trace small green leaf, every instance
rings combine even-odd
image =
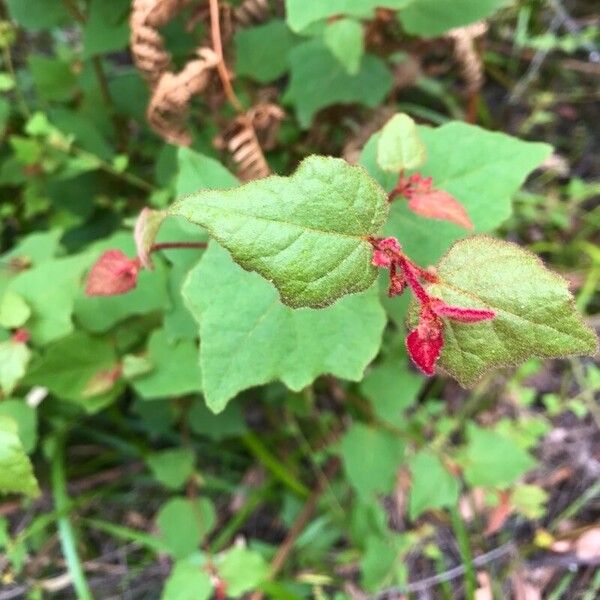
[[[4,295],[0,295],[0,326],[10,329],[21,327],[31,315],[31,310],[27,304],[21,296],[15,292],[9,289]]]
[[[227,596],[234,598],[238,598],[245,593],[253,590],[266,578],[268,571],[268,565],[260,553],[242,547],[236,546],[227,551],[221,559],[218,568],[219,575],[226,582],[227,588]]]
[[[415,169],[423,164],[426,160],[426,147],[421,139],[415,123],[408,115],[401,113],[391,118],[385,125],[381,131],[381,135],[378,141],[377,150],[377,161],[382,170],[398,175],[403,169]]]
[[[503,488],[509,487],[520,477],[535,466],[534,458],[508,438],[494,431],[482,429],[474,425],[470,425],[468,429],[468,443],[462,459],[466,481],[472,486],[485,486]]]
[[[145,459],[154,476],[159,482],[168,488],[173,489],[181,488],[193,472],[195,459],[193,452],[185,448],[175,448],[153,453]]]
[[[409,511],[410,518],[414,520],[427,510],[434,508],[451,507],[455,505],[459,496],[459,484],[456,478],[449,473],[438,457],[426,450],[422,450],[410,459],[409,465],[412,477],[411,481]]]
[[[335,104],[345,104],[358,103],[373,108],[380,104],[393,85],[393,78],[385,63],[378,57],[368,54],[364,55],[356,75],[351,77],[320,39],[307,41],[295,47],[289,55],[291,73],[289,86],[283,100],[294,105],[301,128],[309,128],[315,114],[322,109]]]
[[[129,0],[113,0],[108,3],[103,0],[91,0],[83,32],[83,55],[84,59],[100,54],[120,50],[127,46],[129,38],[129,28],[128,17],[131,4]]]
[[[24,451],[29,454],[34,450],[37,442],[37,414],[34,408],[30,407],[24,400],[12,399],[5,399],[0,402],[0,417],[10,417],[17,423],[18,429],[18,434],[23,446]]]
[[[209,575],[199,566],[186,561],[179,561],[175,565],[166,582],[161,596],[161,600],[208,600],[211,596],[213,591]]]
[[[14,419],[4,416],[0,416],[0,493],[18,493],[33,497],[39,495],[39,488],[33,472],[32,466],[24,450],[18,434],[18,425]]]
[[[203,498],[193,501],[184,498],[176,497],[166,502],[160,509],[156,519],[164,541],[175,558],[185,558],[197,550],[200,543],[215,525],[216,519],[216,513],[211,501],[207,498]]]
[[[181,200],[172,206],[169,213],[184,216],[194,223],[206,227],[213,237],[229,250],[236,261],[247,270],[256,271],[278,288],[283,302],[293,307],[321,307],[329,305],[342,296],[368,289],[376,279],[376,269],[371,265],[372,249],[367,237],[378,234],[387,216],[388,205],[384,191],[359,167],[351,166],[341,159],[313,156],[304,160],[294,175],[288,178],[274,176],[250,183],[230,191],[202,191]]]
[[[25,374],[31,356],[31,352],[26,344],[9,339],[0,343],[0,389],[6,396],[10,395],[13,390]]]
[[[15,86],[15,81],[12,75],[8,74],[9,73],[0,72],[0,92],[4,92],[12,90]]]
[[[28,59],[28,68],[34,83],[41,98],[50,101],[68,101],[73,94],[76,81],[76,77],[69,64],[66,63],[56,58],[53,59],[31,54]]]
[[[177,163],[178,171],[176,181],[176,190],[177,196],[181,196],[188,195],[203,189],[220,189],[234,187],[238,186],[238,180],[219,162],[215,159],[185,147],[180,147],[177,151]]]
[[[546,269],[540,259],[514,244],[482,236],[476,236],[456,243],[440,262],[437,269],[440,281],[428,287],[430,293],[455,306],[492,309],[497,313],[494,319],[472,324],[464,324],[446,319],[445,332],[445,343],[440,362],[440,366],[463,385],[471,386],[492,369],[519,364],[533,357],[550,358],[581,354],[593,354],[597,348],[597,337],[583,322],[576,309],[566,281]]]
[[[362,57],[364,52],[363,28],[360,22],[350,18],[344,18],[335,21],[327,26],[324,33],[324,40],[325,44],[339,62],[345,69],[349,75],[354,75],[358,74]]]
[[[403,461],[404,453],[404,445],[401,439],[388,431],[377,429],[357,422],[347,431],[342,440],[340,450],[348,480],[359,496],[366,500],[371,499],[374,493],[390,493],[396,480],[397,469]]]
[[[379,349],[385,317],[380,305],[376,288],[341,299],[330,307],[320,310],[304,309],[294,310],[280,303],[276,290],[257,274],[245,272],[214,242],[209,247],[198,266],[191,271],[183,289],[186,303],[200,325],[200,359],[203,377],[203,388],[208,406],[215,412],[221,411],[230,399],[242,389],[280,379],[291,389],[298,391],[308,385],[319,375],[327,373],[357,381]]]
[[[517,511],[525,516],[529,519],[539,519],[545,517],[545,505],[550,495],[540,486],[528,484],[522,484],[516,486],[511,496],[511,504]]]

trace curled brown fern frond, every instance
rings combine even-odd
[[[243,26],[248,26],[265,22],[270,17],[269,0],[244,0],[238,8],[234,9],[234,19],[237,24]]]
[[[163,137],[168,142],[181,145],[187,145],[191,144],[191,138],[186,128],[186,120],[188,112],[188,106],[192,96],[201,92],[205,89],[218,62],[218,57],[211,48],[200,48],[197,52],[198,58],[187,63],[183,70],[178,73],[167,72],[162,75],[155,88],[147,110],[147,117],[153,129]]]
[[[248,181],[263,178],[271,174],[271,170],[265,158],[254,127],[252,117],[248,112],[237,117],[223,133],[215,139],[215,144],[219,149],[227,149],[236,165],[237,174],[242,181]]]
[[[277,104],[269,102],[259,102],[248,111],[248,115],[251,121],[259,142],[262,149],[267,150],[271,150],[276,146],[277,138],[281,122],[285,116],[285,111]]]
[[[468,95],[476,94],[482,87],[484,79],[484,69],[483,62],[476,46],[476,40],[487,32],[488,28],[486,22],[478,22],[468,26],[454,29],[445,34],[454,42],[454,54],[455,58],[460,65],[462,76],[466,84],[466,91]]]

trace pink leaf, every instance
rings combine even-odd
[[[130,259],[124,253],[119,250],[108,250],[102,254],[89,272],[85,291],[88,296],[106,296],[122,294],[128,292],[136,287],[138,274],[140,269],[140,263],[139,259]]]
[[[428,335],[424,335],[420,324],[418,328],[410,332],[406,338],[406,347],[411,358],[417,367],[426,375],[431,376],[434,374],[436,364],[440,356],[444,343],[443,334],[441,329],[433,329],[428,332]]]
[[[423,217],[448,221],[467,229],[473,229],[473,224],[468,215],[465,209],[455,198],[445,191],[437,189],[431,189],[427,186],[415,188],[410,194],[408,205],[413,212]]]
[[[496,315],[495,311],[483,309],[473,309],[454,306],[449,305],[438,299],[432,299],[431,304],[431,308],[435,314],[449,318],[464,323],[473,323],[485,320],[493,319]]]

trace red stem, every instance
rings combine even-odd
[[[422,304],[428,304],[430,300],[429,295],[418,280],[417,274],[414,272],[418,269],[405,257],[403,255],[400,259],[400,266],[401,266],[407,282],[414,294]]]
[[[153,252],[170,249],[204,249],[208,246],[206,242],[166,242],[152,245],[150,251]]]

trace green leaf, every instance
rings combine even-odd
[[[414,0],[329,0],[325,1],[321,0],[286,0],[286,17],[288,24],[293,31],[300,32],[312,23],[326,19],[332,16],[343,15],[365,18],[369,18],[373,16],[376,7],[395,9],[400,9]]]
[[[89,387],[99,375],[111,372],[117,366],[117,359],[113,346],[106,340],[89,336],[82,332],[76,332],[71,335],[51,344],[43,355],[35,361],[27,376],[27,383],[31,385],[41,385],[48,388],[57,397],[77,403],[89,412],[94,412],[111,401],[119,390],[118,386],[105,392],[90,396]]]
[[[193,501],[184,498],[176,497],[166,502],[161,508],[157,516],[157,525],[161,532],[161,536],[175,558],[184,558],[196,551],[203,538],[209,533],[216,523],[216,514],[211,501],[207,498],[203,498]]]
[[[11,417],[17,424],[19,437],[23,446],[24,451],[29,454],[34,450],[37,442],[37,414],[34,408],[30,407],[25,401],[14,399],[6,399],[0,402],[0,418],[5,417]]]
[[[453,0],[449,1],[431,0],[412,0],[399,14],[399,18],[407,31],[411,34],[428,37],[437,36],[451,29],[467,25],[489,16],[502,7],[508,4],[510,0]]]
[[[164,398],[181,396],[201,390],[201,374],[198,362],[198,352],[196,343],[190,340],[169,341],[164,329],[158,329],[151,334],[148,344],[149,359],[155,368],[147,374],[134,379],[132,383],[136,392],[146,399]]]
[[[89,6],[87,19],[83,31],[83,58],[89,58],[96,55],[123,49],[127,46],[129,39],[129,27],[128,18],[131,4],[129,0],[112,0],[108,3],[104,0],[92,0]]]
[[[8,329],[21,327],[31,315],[31,310],[27,304],[21,296],[12,290],[7,290],[5,294],[0,296],[0,326],[4,327]]]
[[[426,147],[421,139],[415,123],[408,115],[401,113],[392,117],[385,125],[381,131],[377,146],[377,162],[381,169],[399,176],[400,171],[414,169],[422,165],[426,160]]]
[[[185,147],[180,147],[177,151],[177,164],[178,170],[176,182],[176,190],[177,196],[182,196],[194,193],[204,189],[219,189],[235,187],[239,184],[236,177],[229,172],[222,164],[215,159]]]
[[[549,494],[541,486],[526,484],[516,486],[511,496],[511,505],[520,513],[532,520],[543,518],[546,514],[545,505],[549,498]]]
[[[339,159],[312,156],[304,160],[294,175],[288,178],[274,176],[247,184],[234,190],[218,192],[203,191],[178,201],[170,210],[171,214],[180,215],[207,229],[211,235],[230,251],[236,261],[247,270],[256,271],[278,288],[283,302],[293,307],[324,307],[343,296],[367,289],[376,279],[376,269],[371,265],[372,249],[367,237],[378,233],[387,216],[388,204],[383,190],[359,167],[354,167]]]
[[[494,431],[482,429],[474,425],[470,425],[468,429],[468,442],[462,461],[466,480],[472,486],[485,486],[503,488],[509,487],[520,477],[535,466],[535,461],[529,454],[508,438]]]
[[[153,453],[147,457],[146,461],[154,476],[158,481],[166,487],[172,489],[178,489],[182,487],[191,475],[194,469],[195,458],[193,452],[185,448],[175,448]]]
[[[295,107],[300,126],[305,129],[310,126],[314,115],[320,110],[331,105],[358,103],[373,108],[380,104],[392,87],[393,78],[385,63],[379,58],[369,54],[364,55],[359,70],[355,76],[350,76],[321,40],[311,40],[295,47],[289,54],[291,73],[290,82],[283,100]]]
[[[25,374],[31,355],[30,351],[26,344],[9,339],[0,343],[0,388],[6,396],[10,395],[16,386]]]
[[[243,413],[239,404],[231,404],[222,412],[216,415],[207,408],[203,400],[199,399],[194,402],[188,414],[188,419],[189,425],[192,431],[197,434],[206,436],[212,440],[218,441],[232,437],[237,437],[243,435],[248,429],[245,422]]]
[[[419,127],[418,131],[427,149],[427,161],[419,171],[424,176],[432,176],[435,187],[449,193],[464,206],[478,232],[490,231],[496,228],[509,217],[512,211],[512,198],[524,182],[529,173],[543,162],[553,149],[547,144],[526,142],[502,133],[490,132],[479,127],[457,122],[452,122],[437,128]],[[423,266],[434,264],[446,252],[451,243],[465,236],[465,230],[454,224],[443,222],[435,222],[435,235],[432,235],[432,221],[414,214],[401,199],[393,202],[384,234],[398,237],[407,255]],[[361,163],[389,192],[396,183],[397,176],[382,171],[377,164],[376,156],[379,134],[375,134],[367,144],[361,157]]]
[[[227,588],[227,596],[234,598],[238,598],[245,593],[254,590],[267,577],[268,571],[268,566],[261,554],[244,547],[236,546],[227,551],[222,557],[218,566],[218,572],[222,579],[226,582]]]
[[[412,477],[410,491],[409,514],[411,520],[415,519],[427,510],[434,508],[451,507],[456,505],[459,495],[459,484],[457,480],[443,465],[439,458],[426,450],[421,450],[408,461]]]
[[[546,269],[540,259],[514,244],[482,236],[477,236],[456,243],[437,266],[440,282],[429,286],[429,292],[450,304],[470,308],[486,308],[496,311],[496,318],[484,322],[468,324],[445,320],[445,343],[439,365],[463,385],[471,386],[492,369],[519,364],[533,357],[550,358],[581,354],[593,354],[597,347],[597,336],[585,325],[576,309],[566,281]]]
[[[349,75],[354,75],[358,74],[362,57],[364,53],[363,27],[360,22],[349,18],[343,18],[335,21],[327,26],[324,32],[324,43],[334,56],[344,68]]]
[[[76,81],[76,77],[70,65],[58,59],[53,59],[35,55],[28,56],[28,67],[39,95],[45,100],[62,102],[70,99],[74,91],[74,86]]]
[[[39,495],[39,488],[33,473],[32,466],[25,452],[18,434],[18,425],[14,419],[4,416],[0,416],[0,493],[18,493],[33,497]]]
[[[320,310],[303,309],[294,310],[281,303],[274,288],[256,274],[245,272],[233,262],[224,250],[215,244],[211,244],[198,266],[190,272],[183,291],[188,306],[200,324],[200,358],[203,376],[203,386],[208,406],[215,412],[221,411],[230,399],[242,389],[280,379],[290,388],[297,391],[309,384],[319,375],[329,373],[346,379],[359,380],[365,368],[378,351],[385,320],[375,287],[362,294],[345,297],[328,308]]]
[[[46,0],[6,0],[10,16],[14,21],[23,27],[30,30],[35,31],[42,29],[49,29],[64,24],[69,18],[69,14],[65,6],[62,2],[58,2]]]
[[[267,83],[275,80],[282,76],[289,68],[288,54],[296,43],[297,38],[289,29],[284,21],[274,19],[263,25],[252,27],[243,28],[236,32],[235,36],[236,74],[249,77],[261,83]]]
[[[212,594],[212,586],[209,575],[198,566],[185,561],[179,561],[175,565],[166,582],[161,598],[161,600],[208,600]]]
[[[349,482],[361,498],[372,500],[373,494],[391,492],[395,483],[397,470],[402,462],[404,453],[404,445],[401,439],[388,431],[377,429],[360,423],[356,423],[351,426],[342,439],[340,448],[344,466]]]
[[[6,92],[14,89],[15,85],[15,81],[13,76],[9,74],[4,72],[0,72],[0,92]]]

